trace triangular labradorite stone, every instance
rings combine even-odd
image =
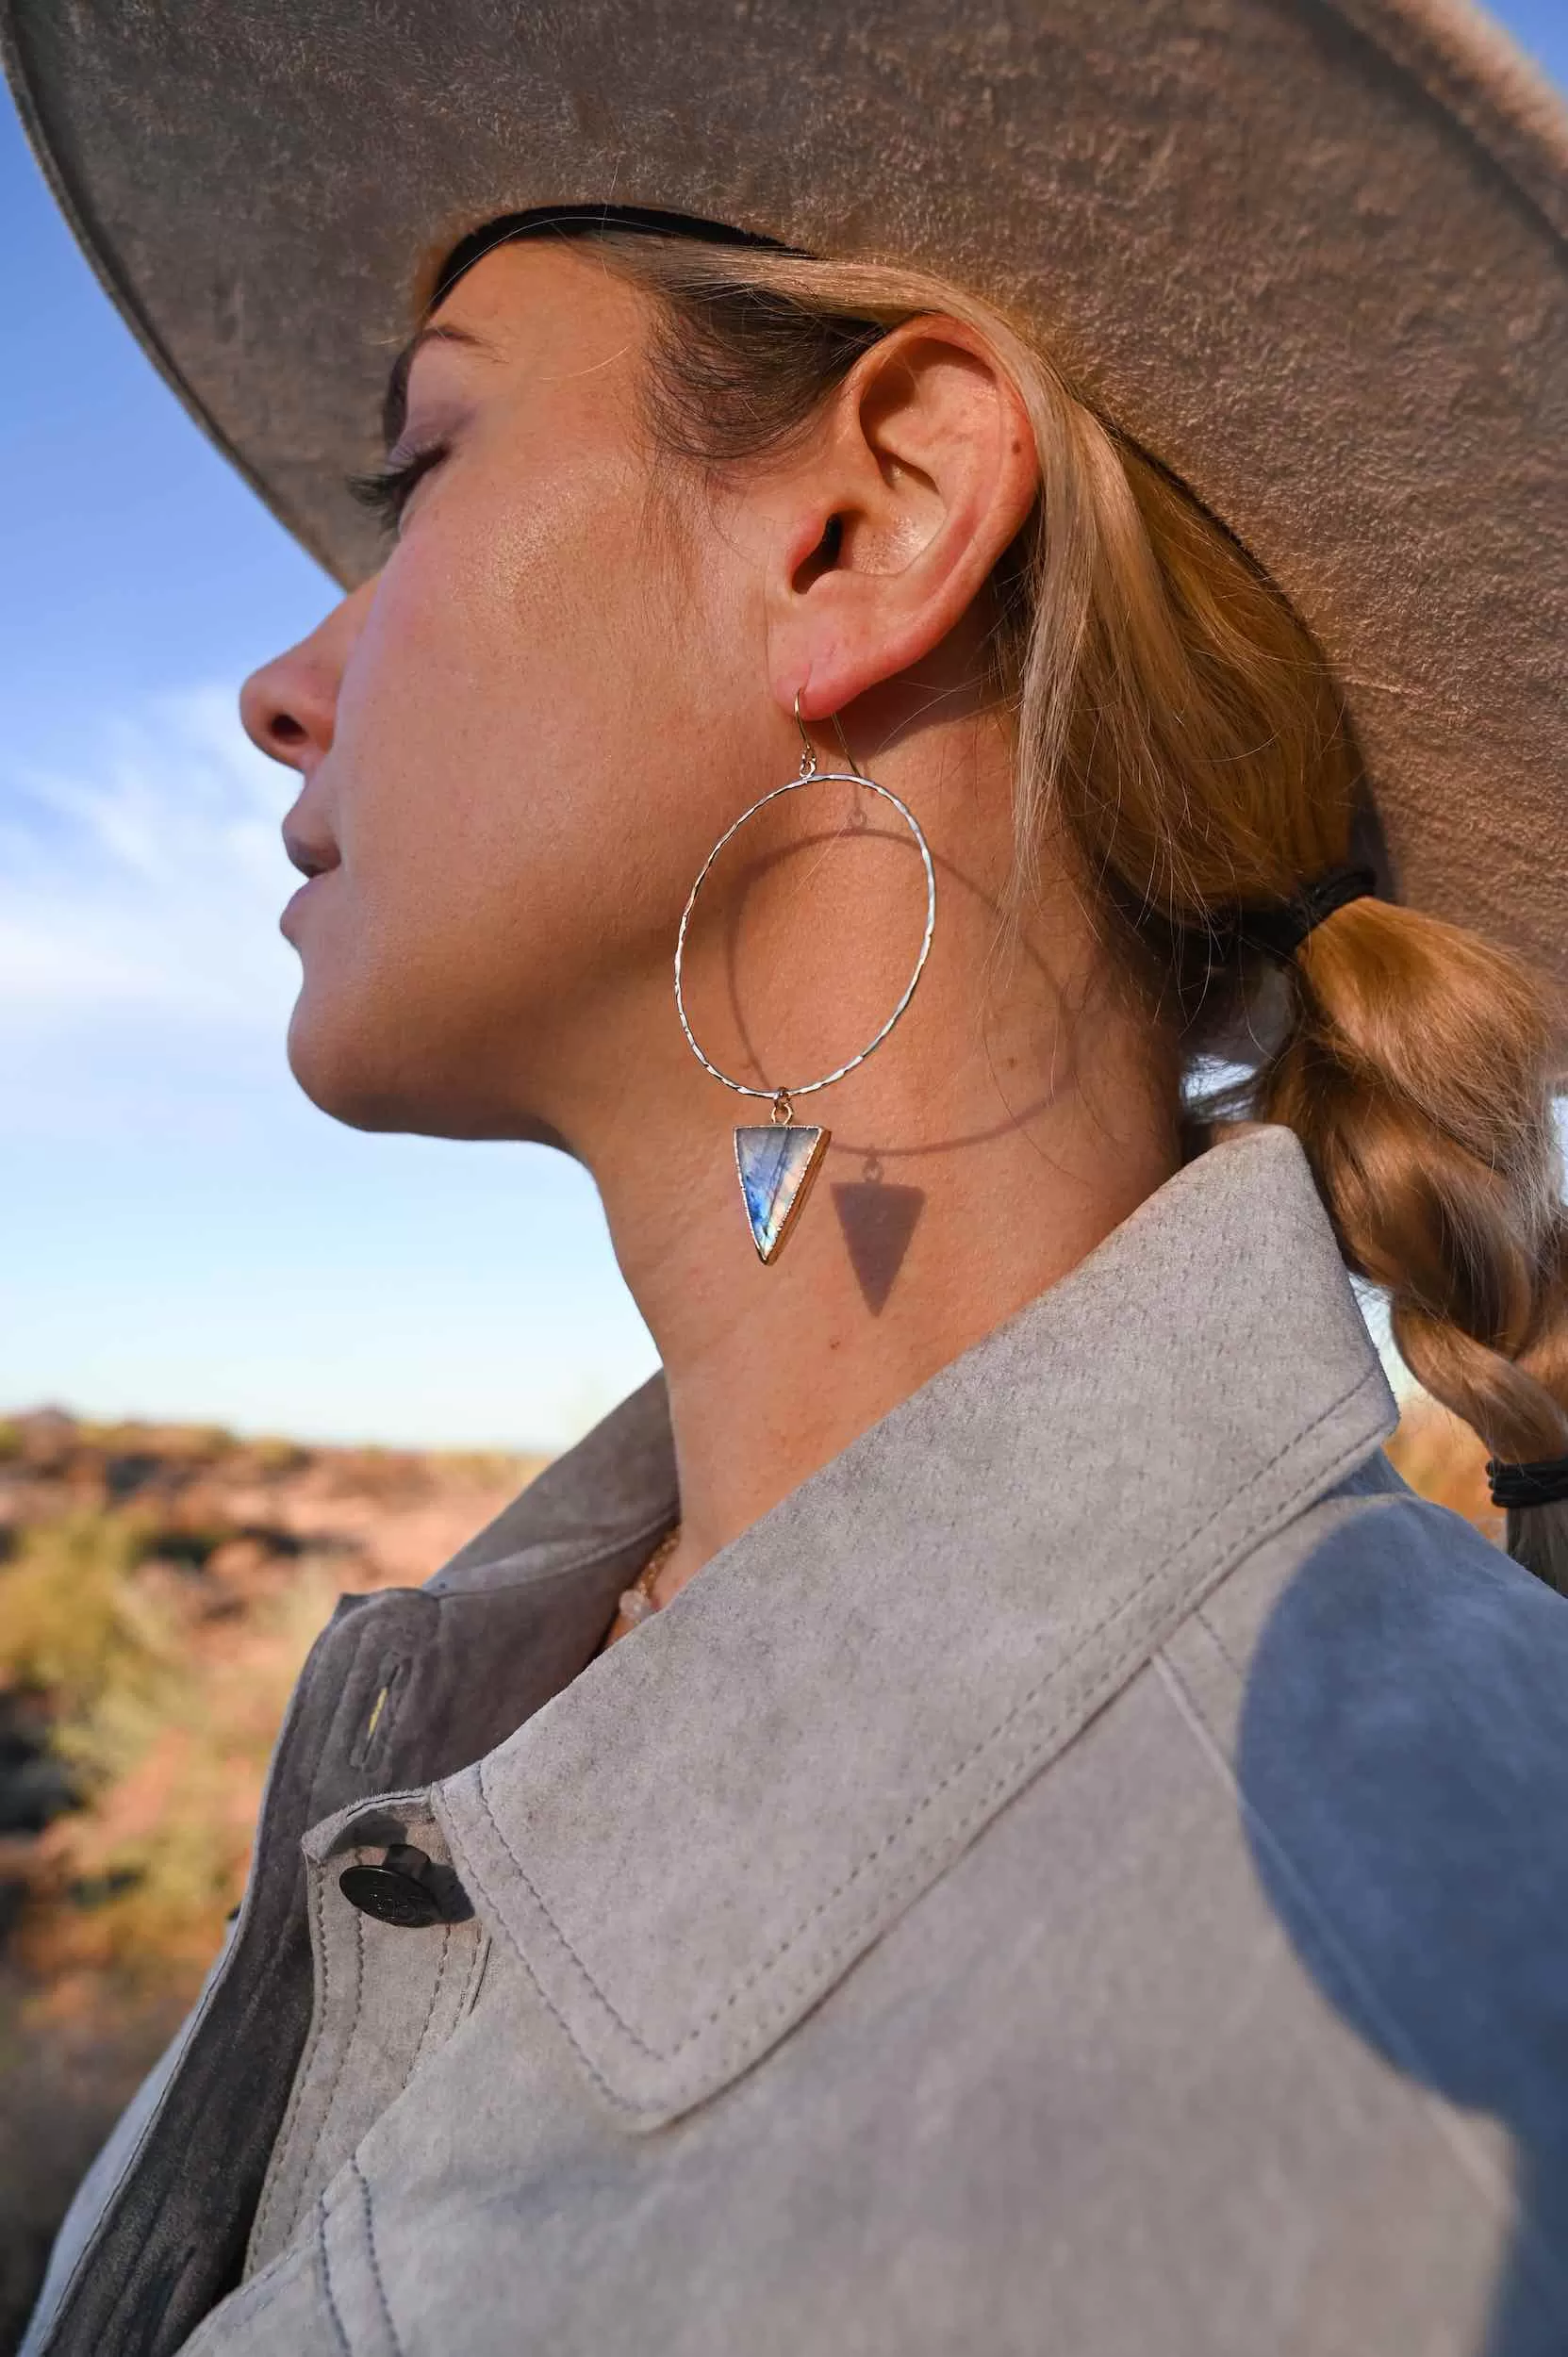
[[[806,1195],[831,1134],[822,1127],[790,1124],[737,1127],[734,1132],[736,1164],[749,1223],[760,1259],[767,1264],[775,1257]]]

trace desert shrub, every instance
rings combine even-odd
[[[264,1436],[248,1443],[247,1453],[257,1473],[264,1478],[277,1478],[302,1470],[310,1462],[310,1451],[296,1442],[273,1436]]]
[[[333,1583],[310,1558],[291,1563],[276,1592],[255,1603],[240,1621],[208,1622],[202,1598],[179,1607],[150,1551],[159,1534],[147,1520],[124,1511],[78,1509],[25,1532],[15,1561],[0,1569],[0,1688],[47,1696],[51,1746],[82,1806],[55,1820],[38,1840],[30,1863],[31,1903],[23,1920],[22,1953],[67,2009],[81,1997],[81,1974],[107,1974],[127,1986],[190,1989],[199,1978],[240,1890],[267,1760],[293,1678],[330,1607]]]
[[[51,1741],[86,1806],[55,1820],[38,1841],[32,1877],[35,1902],[23,1926],[23,1953],[31,1970],[51,1986],[51,2003],[68,2010],[88,1998],[82,1976],[106,1976],[133,1994],[153,1986],[192,1991],[222,1936],[223,1919],[240,1896],[266,1767],[289,1690],[310,1643],[330,1610],[333,1587],[321,1565],[307,1558],[238,1623],[146,1611],[129,1546],[121,1555],[109,1602],[94,1596],[90,1622],[107,1631],[71,1669],[70,1699],[58,1705]],[[45,1640],[27,1656],[39,1665],[63,1666],[53,1622],[40,1611]]]
[[[23,1532],[14,1558],[0,1568],[0,1684],[48,1693],[62,1721],[110,1692],[131,1694],[154,1708],[171,1672],[176,1634],[155,1600],[131,1576],[148,1550],[148,1530],[139,1517],[84,1508]]]

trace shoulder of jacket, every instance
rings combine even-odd
[[[1519,1565],[1461,1517],[1417,1496],[1390,1472],[1350,1483],[1305,1522],[1306,1547],[1276,1603],[1252,1669],[1267,1700],[1280,1681],[1305,1702],[1310,1689],[1346,1736],[1358,1729],[1362,1739],[1409,1741],[1420,1724],[1451,1738],[1463,1724],[1481,1756],[1510,1748],[1534,1732],[1555,1739],[1568,1732],[1568,1601]]]
[[[1568,1880],[1561,1851],[1568,1812],[1568,1604],[1461,1521],[1399,1488],[1338,1515],[1280,1590],[1249,1662],[1235,1767],[1256,1868],[1278,1914],[1330,1999],[1395,2060],[1457,2100],[1517,2117],[1546,2051],[1560,2052],[1568,2036]]]

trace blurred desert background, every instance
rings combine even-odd
[[[169,1425],[95,1425],[46,1408],[0,1419],[0,2351],[14,2348],[64,2204],[113,2118],[190,2004],[240,1891],[267,1761],[294,1676],[338,1593],[422,1581],[538,1471],[542,1458],[315,1445]],[[1444,1411],[1412,1401],[1390,1450],[1406,1479],[1501,1542],[1478,1442]]]

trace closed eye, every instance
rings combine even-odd
[[[396,534],[412,493],[420,482],[449,454],[449,444],[437,442],[409,453],[405,458],[390,460],[383,469],[349,478],[348,487],[352,496],[374,516],[388,534]]]

